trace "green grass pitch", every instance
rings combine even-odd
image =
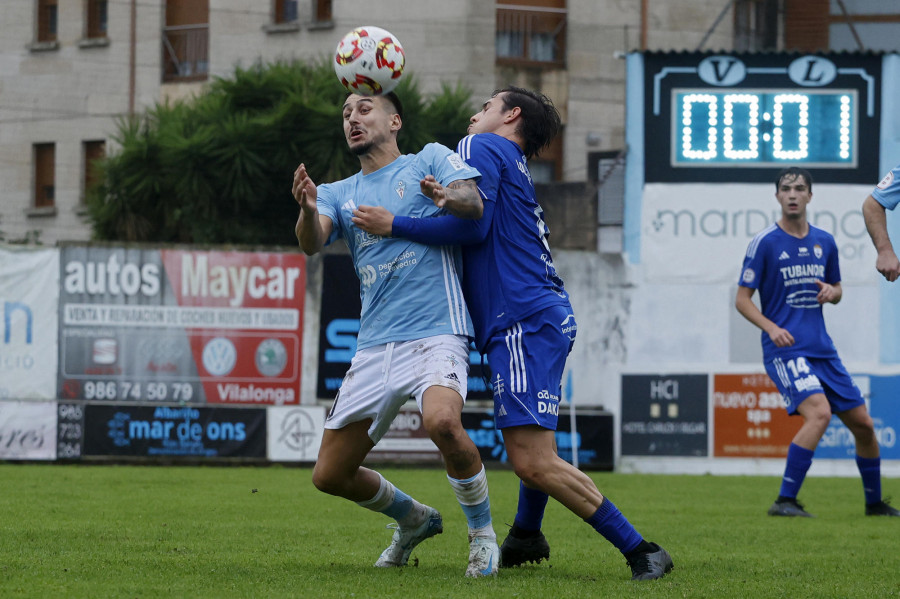
[[[314,489],[309,467],[181,467],[0,464],[0,597],[226,598],[231,597],[508,599],[512,598],[649,597],[727,598],[802,597],[900,597],[900,519],[864,517],[862,488],[858,478],[809,478],[799,497],[816,519],[777,519],[765,515],[780,486],[778,477],[644,475],[590,472],[602,492],[608,495],[646,538],[664,545],[674,557],[675,570],[661,581],[633,583],[623,557],[585,523],[551,500],[543,525],[552,548],[550,562],[502,571],[496,579],[464,579],[467,551],[465,519],[440,468],[384,468],[379,470],[399,487],[443,512],[446,531],[418,547],[406,568],[383,570],[371,566],[390,540],[389,519]],[[488,471],[495,527],[501,542],[514,516],[519,484],[511,471],[494,467]],[[900,489],[898,480],[884,480],[885,494]]]

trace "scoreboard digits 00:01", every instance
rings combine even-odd
[[[672,167],[757,166],[802,163],[807,166],[834,166],[855,167],[857,159],[855,126],[856,120],[856,92],[852,90],[812,90],[802,93],[792,90],[691,90],[677,89],[673,91],[672,139]]]

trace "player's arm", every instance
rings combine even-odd
[[[450,215],[427,218],[416,218],[394,215],[383,207],[360,206],[355,210],[352,220],[355,225],[368,233],[377,235],[399,237],[427,245],[467,245],[483,241],[489,232],[493,211],[493,202],[485,202],[483,216],[477,220],[463,219]]]
[[[301,164],[294,173],[292,192],[300,207],[300,212],[295,228],[295,233],[298,239],[300,246],[307,255],[317,254],[321,250],[332,231],[333,225],[331,219],[318,213],[317,202],[317,188],[307,172],[304,164]]]
[[[756,326],[768,334],[770,338],[777,347],[786,347],[794,344],[794,339],[790,332],[780,327],[764,315],[762,313],[752,300],[755,290],[751,288],[739,285],[735,301],[735,306],[739,313]]]
[[[864,202],[862,209],[867,230],[877,251],[876,268],[888,281],[893,282],[900,276],[900,261],[895,253],[887,231],[886,214],[885,208],[870,194]]]
[[[420,188],[423,194],[430,198],[437,207],[447,210],[451,214],[460,218],[477,219],[481,217],[483,212],[483,204],[474,179],[461,179],[450,182],[445,186],[438,182],[433,175],[426,175],[420,182]]]

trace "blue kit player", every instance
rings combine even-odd
[[[862,210],[868,232],[877,251],[876,268],[889,282],[895,282],[900,275],[900,263],[893,247],[887,231],[886,210],[893,210],[900,202],[900,164],[885,176],[863,203]]]
[[[831,234],[807,223],[807,207],[812,197],[812,177],[805,169],[792,167],[777,173],[775,194],[783,212],[780,219],[756,235],[749,245],[744,261],[735,303],[737,310],[760,330],[766,371],[781,393],[789,415],[801,415],[804,422],[790,444],[779,496],[767,513],[772,516],[812,517],[796,499],[811,464],[815,449],[835,413],[854,435],[856,446],[856,461],[863,481],[866,515],[900,516],[900,512],[883,501],[881,493],[880,452],[873,425],[862,395],[843,365],[825,327],[822,305],[826,303],[838,304],[842,296],[837,246]],[[760,292],[761,311],[751,300],[756,289]]]
[[[313,482],[320,491],[345,498],[396,520],[392,542],[375,563],[379,567],[405,566],[414,548],[422,541],[443,531],[440,512],[411,498],[374,470],[362,467],[363,460],[387,431],[402,405],[414,398],[423,416],[424,426],[442,454],[450,483],[468,520],[470,553],[466,577],[495,576],[499,563],[499,550],[491,519],[487,480],[478,450],[461,425],[461,414],[466,392],[471,324],[457,274],[461,265],[458,247],[428,246],[400,239],[392,239],[366,233],[350,221],[357,206],[382,206],[399,213],[424,218],[446,211],[467,217],[479,218],[483,208],[475,183],[479,173],[448,148],[430,143],[418,154],[400,155],[396,137],[402,125],[402,105],[395,94],[372,97],[350,94],[343,106],[343,129],[350,150],[360,158],[361,172],[341,181],[316,187],[302,163],[295,172],[292,192],[301,209],[295,231],[304,253],[313,254],[340,237],[346,242],[359,277],[362,308],[357,349],[327,418],[320,450],[313,474]]]
[[[577,327],[570,301],[553,262],[548,241],[549,235],[528,168],[528,160],[549,144],[560,129],[560,116],[548,98],[537,93],[513,86],[496,92],[470,120],[467,136],[459,142],[457,152],[483,175],[478,184],[484,203],[482,218],[468,221],[448,215],[435,218],[394,215],[382,208],[358,208],[353,222],[373,234],[405,238],[429,244],[463,244],[463,286],[474,325],[477,349],[487,356],[491,370],[496,427],[502,431],[508,458],[521,481],[518,510],[512,529],[501,547],[501,568],[549,559],[549,545],[540,528],[548,496],[553,497],[596,529],[624,554],[636,580],[657,579],[674,567],[666,550],[643,538],[609,499],[601,494],[592,479],[557,455],[555,440],[563,370],[574,340]]]

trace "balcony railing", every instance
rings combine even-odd
[[[208,76],[208,47],[209,43],[208,24],[190,25],[172,26],[163,28],[163,82],[205,80]]]
[[[537,8],[525,6],[498,8],[496,18],[496,55],[498,64],[530,64],[540,66],[564,66],[566,46],[566,25],[567,13],[565,9]]]

